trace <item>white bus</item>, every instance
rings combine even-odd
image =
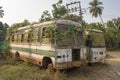
[[[103,32],[101,30],[93,29],[87,29],[89,30],[85,30],[85,35],[86,43],[85,41],[87,48],[88,46],[87,52],[88,50],[88,63],[103,62],[103,64],[106,56],[106,53],[105,40]]]
[[[66,69],[74,67],[78,67],[82,65],[87,63],[87,49],[85,46],[84,42],[81,28],[82,28],[81,24],[70,20],[64,20],[60,19],[62,20],[51,21],[40,23],[33,24],[19,28],[14,32],[13,33],[10,39],[11,52],[12,56],[16,57],[22,60],[30,62],[47,68],[50,63],[55,69]]]

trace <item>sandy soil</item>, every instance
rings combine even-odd
[[[108,52],[106,53],[112,57],[110,58],[106,58],[106,63],[110,65],[112,69],[111,72],[112,70],[113,74],[116,74],[116,76],[112,76],[112,73],[111,76],[111,80],[120,80],[120,51],[110,51],[112,52]]]
[[[106,64],[98,63],[93,64],[90,66],[85,66],[80,68],[76,70],[70,70],[68,74],[69,74],[70,80],[120,80],[120,52],[118,51],[113,51],[111,52],[107,52],[107,56],[108,55],[110,56],[106,58],[105,63]]]

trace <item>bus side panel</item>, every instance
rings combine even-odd
[[[100,62],[104,62],[104,61],[106,54],[106,48],[91,48],[90,55],[90,63]]]
[[[16,52],[19,53],[19,58],[22,60],[30,62],[34,64],[36,64],[40,66],[42,66],[42,60],[44,56],[39,55],[31,53],[22,52],[22,51],[11,50],[11,52],[10,52],[13,57],[16,57]]]

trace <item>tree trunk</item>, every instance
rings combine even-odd
[[[100,14],[99,16],[103,25],[103,27],[105,27],[104,22]]]

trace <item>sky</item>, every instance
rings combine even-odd
[[[4,14],[5,14],[3,18],[0,18],[0,21],[4,22],[2,23],[7,23],[9,25],[13,25],[11,24],[22,22],[26,19],[30,21],[28,22],[38,22],[41,16],[42,12],[46,10],[51,11],[52,9],[52,4],[58,2],[58,0],[0,0],[0,6],[4,7],[2,9],[4,10]],[[120,0],[101,0],[99,1],[103,2],[103,6],[104,8],[102,17],[105,23],[106,22],[109,20],[113,20],[111,19],[120,17],[120,7],[119,9],[120,4]],[[63,0],[63,4],[66,5],[66,3],[72,2],[75,1],[81,1],[81,7],[85,9],[86,11],[85,13],[84,11],[83,18],[84,20],[89,23],[96,22],[101,22],[100,18],[92,18],[91,14],[90,14],[88,9],[87,9],[89,6],[89,2],[93,1],[91,0]]]

